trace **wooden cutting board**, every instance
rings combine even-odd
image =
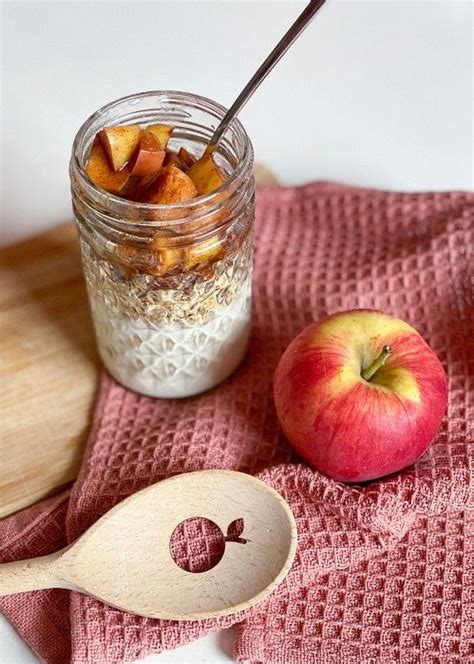
[[[76,476],[84,447],[97,380],[99,365],[83,282],[75,226],[71,223],[0,252],[0,307],[2,318],[0,330],[1,431],[0,444],[0,518],[46,496]]]
[[[99,364],[84,286],[74,224],[70,223],[0,252],[0,417],[0,519],[55,492],[63,485],[76,477],[82,457],[98,382]],[[265,167],[256,166],[257,183],[276,182],[273,174]]]

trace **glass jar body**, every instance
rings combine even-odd
[[[186,203],[169,205],[146,205],[120,199],[95,188],[83,172],[88,150],[97,131],[112,124],[146,124],[159,122],[172,125],[174,129],[170,144],[171,149],[183,146],[198,157],[225,110],[210,100],[185,93],[153,92],[134,96],[112,103],[91,117],[83,126],[76,137],[71,164],[72,195],[86,282],[99,351],[104,364],[112,376],[125,386],[147,396],[169,398],[192,396],[212,388],[230,375],[241,362],[247,349],[250,325],[253,228],[255,204],[255,187],[251,172],[253,156],[251,144],[239,122],[232,124],[215,159],[227,174],[226,183],[211,194]]]

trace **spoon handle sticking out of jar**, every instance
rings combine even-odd
[[[209,155],[213,153],[231,121],[236,116],[273,68],[314,17],[317,12],[325,2],[325,0],[311,0],[307,6],[271,52],[253,76],[229,109],[215,131],[205,151],[205,155]]]

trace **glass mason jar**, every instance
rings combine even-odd
[[[84,271],[100,356],[111,375],[126,387],[148,396],[168,398],[191,396],[212,388],[230,375],[243,359],[248,345],[250,322],[253,227],[255,209],[255,186],[252,174],[253,148],[239,120],[232,121],[215,154],[215,161],[227,175],[225,183],[210,194],[182,203],[162,205],[139,203],[122,199],[96,187],[84,173],[88,152],[96,133],[105,126],[134,123],[144,125],[157,122],[172,125],[174,129],[168,145],[172,149],[184,146],[195,156],[200,156],[226,109],[206,98],[184,92],[161,91],[141,93],[117,100],[101,108],[84,123],[75,138],[70,167],[73,206],[78,229]]]

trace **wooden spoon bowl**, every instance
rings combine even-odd
[[[226,615],[249,608],[269,595],[288,573],[295,555],[297,543],[296,523],[288,505],[276,491],[256,478],[239,472],[222,470],[208,470],[178,475],[153,485],[127,498],[104,515],[70,546],[56,553],[40,558],[0,565],[0,596],[44,588],[66,588],[84,593],[123,610],[148,617],[177,620],[202,619]],[[225,542],[225,551],[217,565],[205,572],[194,573],[184,570],[174,561],[170,549],[170,540],[176,528],[184,521],[196,517],[208,519],[221,529]],[[224,536],[236,521],[239,527],[234,535]]]

